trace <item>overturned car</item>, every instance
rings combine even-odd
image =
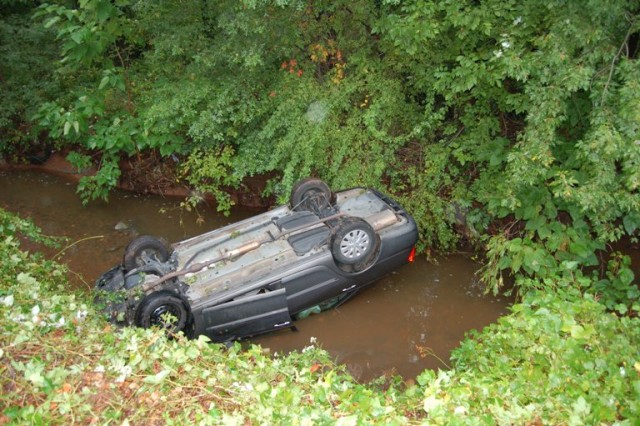
[[[132,241],[125,250],[123,262],[102,275],[96,282],[97,299],[115,323],[145,327],[160,326],[172,333],[182,331],[189,336],[206,335],[214,341],[225,342],[293,326],[293,321],[309,314],[337,306],[385,274],[413,260],[418,233],[414,220],[398,203],[374,189],[356,188],[332,193],[324,181],[310,178],[297,183],[292,190],[289,206],[282,206],[250,218],[169,246],[156,237],[142,236]]]

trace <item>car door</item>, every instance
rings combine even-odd
[[[285,287],[287,295],[287,301],[291,313],[296,313],[302,310],[318,304],[339,295],[355,286],[355,282],[352,282],[329,267],[322,265],[317,265],[282,278],[282,285]]]
[[[292,320],[287,306],[286,293],[284,287],[270,291],[266,291],[256,294],[239,297],[224,303],[202,309],[204,333],[215,341],[225,341],[264,333],[283,328],[292,326]]]

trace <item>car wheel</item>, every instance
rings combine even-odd
[[[362,218],[349,217],[340,221],[340,222],[334,230],[331,242],[331,249],[334,259],[340,264],[346,265],[365,264],[370,260],[374,254],[377,238],[375,231],[369,223]]]
[[[136,314],[136,325],[144,328],[148,328],[156,326],[167,330],[169,335],[173,335],[181,331],[185,331],[188,321],[189,315],[189,311],[184,301],[180,298],[168,292],[157,292],[149,295],[143,299],[138,308]]]
[[[147,258],[155,260],[159,262],[166,262],[169,258],[170,254],[165,244],[158,238],[151,236],[140,236],[129,243],[125,250],[123,264],[126,271],[129,271],[138,267],[145,265],[145,259]]]
[[[322,180],[315,178],[308,178],[300,181],[293,187],[290,198],[290,202],[291,206],[294,211],[313,211],[315,208],[321,210],[326,208],[329,206],[332,194],[327,184]]]

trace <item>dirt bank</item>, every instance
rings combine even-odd
[[[122,174],[118,184],[118,188],[129,191],[146,194],[154,194],[168,197],[185,198],[191,193],[191,188],[178,179],[175,165],[165,161],[160,161],[151,157],[144,158],[123,160],[120,165]],[[45,160],[38,164],[17,164],[9,163],[0,157],[0,170],[37,170],[61,176],[73,182],[77,183],[82,177],[94,175],[97,171],[97,167],[93,166],[81,171],[75,168],[66,158],[64,153],[54,152]],[[274,176],[257,176],[245,179],[238,188],[226,188],[233,201],[236,205],[250,208],[263,209],[270,207],[275,203],[273,197],[263,197],[262,194],[265,188],[267,180]],[[216,203],[214,197],[204,195],[208,202]]]

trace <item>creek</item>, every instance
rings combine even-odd
[[[507,312],[511,300],[485,295],[476,275],[479,265],[465,254],[454,254],[437,259],[437,263],[429,262],[421,255],[416,261],[383,278],[340,307],[296,322],[297,332],[286,330],[250,339],[275,353],[283,353],[304,348],[313,342],[325,349],[340,363],[344,364],[358,380],[367,381],[384,374],[398,374],[407,380],[414,379],[422,370],[446,367],[451,353],[469,330],[483,328]],[[122,191],[112,192],[108,203],[99,201],[83,206],[76,192],[76,183],[64,177],[35,171],[0,171],[0,207],[30,219],[48,235],[69,237],[68,245],[54,250],[31,246],[26,248],[41,251],[70,267],[70,285],[90,290],[99,275],[121,261],[125,246],[137,235],[150,234],[176,242],[251,216],[260,211],[243,208],[234,208],[230,217],[225,217],[209,206],[200,207],[199,212],[205,222],[198,225],[196,212],[187,212],[180,208],[180,199],[151,195],[140,195]]]

